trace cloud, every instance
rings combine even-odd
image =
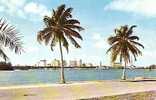
[[[138,14],[149,17],[155,17],[156,15],[156,9],[155,4],[156,6],[156,0],[114,0],[111,2],[107,5],[106,5],[104,9],[107,10],[111,10],[120,11],[133,13]]]
[[[33,14],[43,16],[49,13],[48,9],[43,5],[42,4],[38,4],[34,2],[32,2],[28,3],[26,6],[25,4],[24,11],[29,14]]]
[[[45,15],[49,14],[50,11],[49,11],[45,5],[35,2],[27,2],[30,0],[20,0],[20,3],[19,0],[0,0],[0,12],[4,12],[10,15],[11,16],[18,16],[18,17],[26,19],[26,18],[32,20],[34,19],[35,20],[44,16]]]
[[[94,46],[99,49],[101,49],[108,48],[108,44],[106,44],[105,39],[101,34],[95,33],[97,34],[94,33],[92,37],[92,38],[95,42],[94,41]]]
[[[5,12],[11,15],[17,14],[18,16],[18,13],[15,13],[19,10],[22,10],[23,5],[24,7],[25,1],[26,0],[20,0],[20,3],[19,0],[0,0],[0,4],[1,8],[2,8],[6,11]]]

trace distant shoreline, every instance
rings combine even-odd
[[[15,70],[22,70],[37,69],[59,69],[62,67],[58,66],[6,66],[8,67],[4,67],[0,68],[0,72],[2,70],[9,70],[7,71],[12,70],[10,71]],[[123,67],[118,67],[104,66],[98,67],[100,66],[83,66],[85,67],[81,66],[82,67],[77,66],[67,67],[66,66],[63,68],[68,69],[99,69],[103,70],[116,69],[123,69]],[[136,67],[132,69],[145,69],[146,69],[150,71],[151,70],[156,69],[156,68],[146,68],[140,67]],[[125,68],[127,69],[131,69],[132,68]]]

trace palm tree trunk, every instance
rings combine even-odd
[[[61,57],[61,73],[60,71],[61,75],[61,79],[60,82],[63,83],[65,83],[64,70],[63,55],[61,43],[61,40],[59,40],[59,45]]]
[[[121,79],[124,80],[126,80],[126,61],[125,63],[122,75]]]

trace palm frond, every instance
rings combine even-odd
[[[65,10],[65,4],[60,5],[58,8],[57,8],[55,17],[56,21],[58,21]]]
[[[70,35],[80,39],[83,40],[82,36],[76,31],[69,28],[64,28],[64,31],[67,36]]]
[[[74,8],[67,8],[64,12],[61,17],[61,19],[65,19],[70,18],[72,17],[71,13],[73,9]]]
[[[138,42],[132,41],[131,40],[132,43],[141,47],[144,49],[144,46]]]
[[[52,51],[54,50],[53,47],[56,46],[56,45],[58,41],[57,37],[54,35],[51,42],[50,46]]]
[[[131,36],[127,38],[130,40],[139,40],[139,37],[137,36]]]
[[[81,48],[81,46],[76,42],[74,38],[70,36],[69,38],[72,44],[77,48]]]
[[[85,29],[80,26],[71,24],[66,24],[64,27],[76,30],[81,31]]]
[[[120,37],[116,36],[110,36],[107,41],[109,41],[107,42],[111,45],[114,44],[120,40]]]
[[[0,50],[0,56],[6,61],[10,60],[9,59],[2,49],[1,47]]]
[[[61,42],[62,40],[63,46],[66,48],[67,54],[69,50],[68,51],[68,46],[69,46],[68,42],[65,37],[66,36],[62,36]]]
[[[131,35],[133,33],[133,29],[137,27],[137,25],[132,25],[129,29],[127,33],[127,35]]]
[[[65,24],[79,24],[81,23],[77,20],[73,19],[70,19],[66,21]]]
[[[8,24],[6,20],[5,19],[1,19],[0,22],[0,44],[5,47],[10,47],[8,48],[18,54],[22,54],[20,53],[23,52],[23,48],[22,44],[23,44],[21,40],[22,36],[21,37],[19,33],[14,26]],[[7,58],[4,52],[2,52],[2,48],[0,52],[3,54],[1,55],[4,59]]]
[[[49,16],[44,16],[43,20],[46,26],[49,27],[56,25],[55,21],[54,20],[56,19],[52,18],[48,17]]]

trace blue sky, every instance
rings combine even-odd
[[[68,55],[64,49],[64,55],[65,59],[69,60],[73,59],[75,60],[81,59],[85,62],[91,62],[98,65],[101,60],[103,64],[108,65],[110,64],[110,57],[106,54],[106,50],[110,47],[107,43],[107,38],[113,34],[113,29],[122,25],[132,25],[136,24],[138,26],[135,30],[135,34],[140,37],[140,41],[145,47],[143,51],[143,56],[139,57],[137,62],[134,64],[140,66],[146,65],[155,64],[156,54],[156,43],[155,45],[156,37],[155,38],[156,30],[156,0],[0,0],[0,16],[6,18],[8,21],[10,23],[16,27],[24,37],[23,36],[24,47],[26,52],[20,55],[16,55],[10,51],[6,50],[13,64],[33,64],[37,63],[41,59],[46,59],[50,62],[52,59],[57,58],[59,59],[60,56],[58,47],[55,48],[54,52],[51,52],[49,47],[45,46],[46,45],[41,45],[37,42],[36,37],[37,32],[42,29],[44,24],[42,20],[44,15],[50,15],[52,8],[56,9],[60,4],[66,4],[67,7],[74,7],[73,13],[73,17],[80,20],[81,24],[85,29],[81,34],[85,40],[79,42],[83,47],[80,49],[75,49],[71,44],[69,53]]]

